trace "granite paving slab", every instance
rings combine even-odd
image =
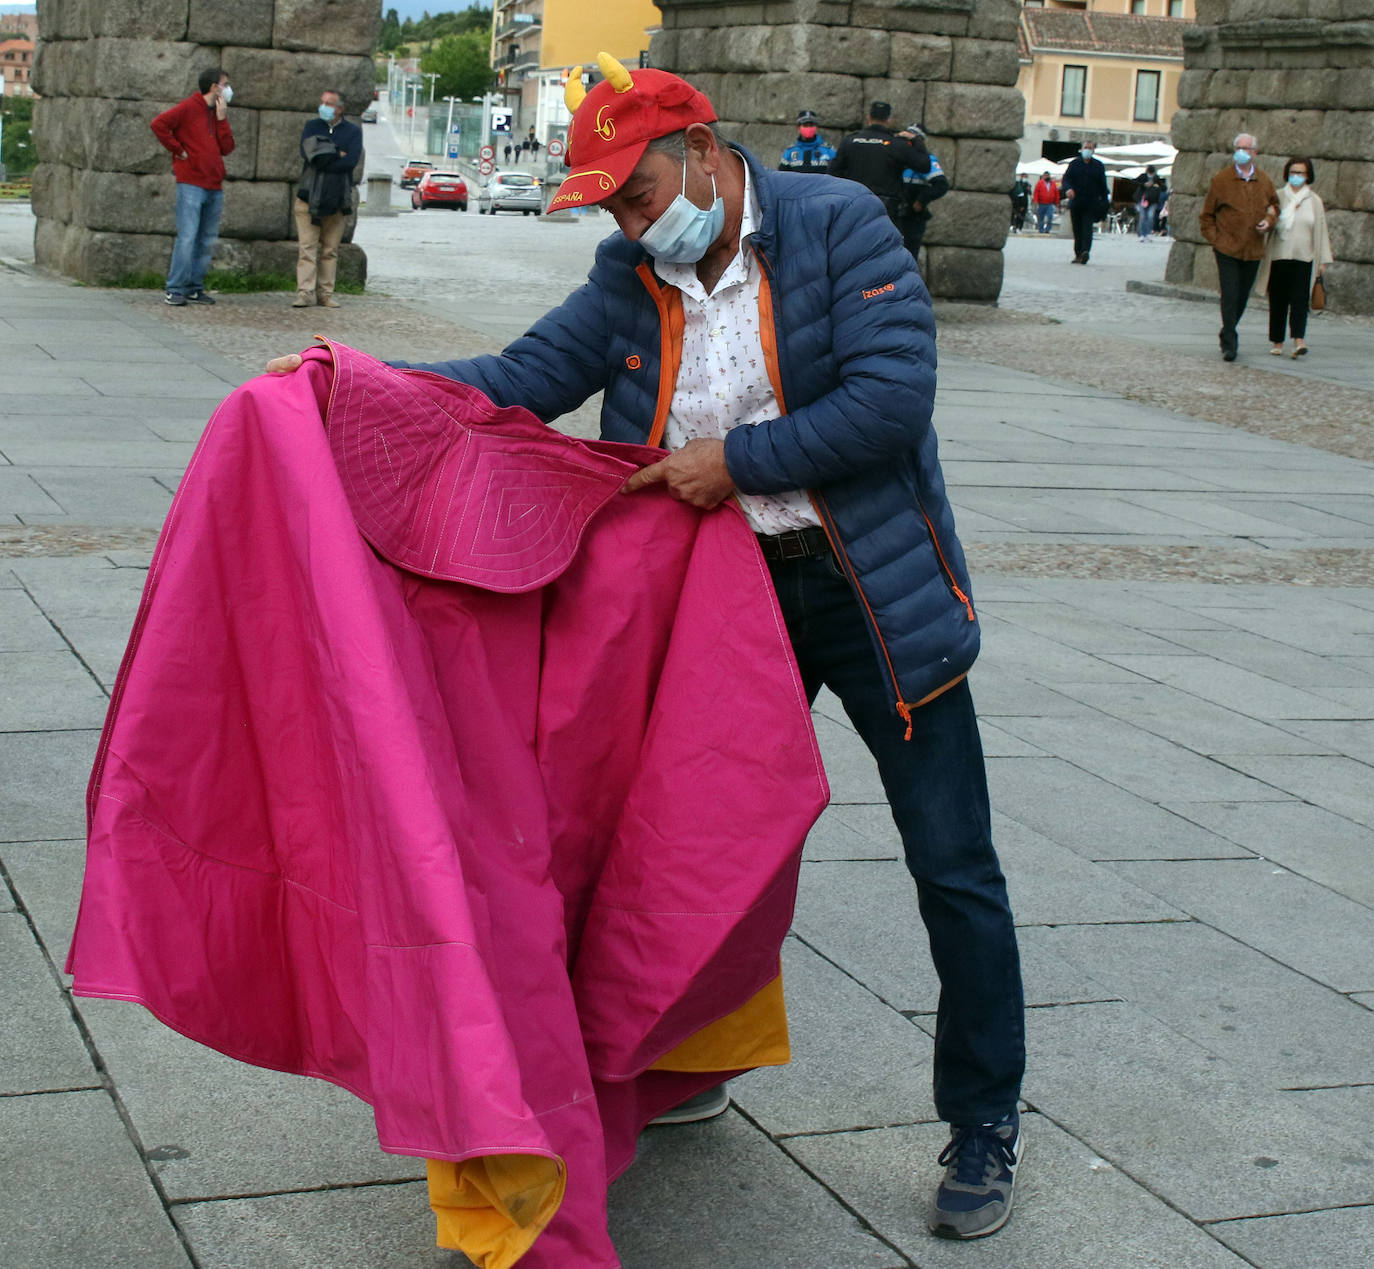
[[[63,841],[36,841],[0,845],[0,859],[24,905],[37,937],[52,965],[61,973],[65,962],[76,918],[85,861],[85,843],[82,838]],[[63,974],[63,983],[70,980]]]
[[[1320,655],[1288,642],[1241,630],[1180,632],[1173,637],[1175,642],[1216,660],[1295,687],[1311,686],[1315,687],[1374,686],[1369,677],[1354,671],[1331,656]],[[1374,633],[1347,633],[1341,650],[1348,655],[1374,652]]]
[[[931,1098],[931,1063],[933,1047],[929,1036],[841,970],[793,938],[784,947],[783,969],[792,1052],[790,1065],[760,1069],[730,1082],[733,1102],[771,1135],[912,1122],[937,1118]]]
[[[0,1175],[8,1179],[0,1188],[0,1263],[20,1269],[71,1269],[75,1266],[136,1266],[140,1269],[192,1269],[192,1265],[154,1191],[136,1151],[125,1132],[107,1092],[99,1091],[0,1098]]]
[[[1062,603],[1047,600],[1039,602],[1024,602],[997,612],[998,619],[1029,630],[1039,635],[1057,640],[1086,653],[1127,652],[1168,654],[1177,650],[1174,642],[1140,630],[1129,624],[1071,608]]]
[[[83,524],[162,525],[182,470],[165,469],[152,471],[133,468],[98,472],[67,468],[42,467],[31,469],[33,480],[56,505],[47,509],[46,516],[25,515],[26,522],[40,523],[57,515]]]
[[[856,743],[856,735],[846,721],[842,724],[823,714],[814,714],[813,720],[831,793],[831,804],[883,802],[885,795],[874,760],[862,743]],[[900,725],[894,714],[894,726]]]
[[[136,595],[134,606],[127,616],[102,618],[66,618],[62,624],[63,633],[106,691],[111,691],[130,636],[136,608]]]
[[[1043,934],[1045,944],[1064,959],[1088,972],[1117,995],[1275,1089],[1299,1085],[1355,1083],[1373,1077],[1374,1014],[1335,992],[1204,925],[1192,923],[1144,925],[1097,925],[1056,928]]]
[[[1127,1002],[1029,1010],[1027,1015],[1028,1067],[1025,1099],[1086,1145],[1193,1220],[1207,1221],[1368,1202],[1374,1179],[1374,1126],[1353,1126],[1334,1150],[1331,1126],[1282,1093],[1263,1088],[1249,1075]]]
[[[1121,682],[1140,681],[1140,675],[1118,664],[1106,654],[1087,653],[998,617],[985,617],[983,624],[983,657],[993,666],[1012,666],[1037,682],[1052,688],[1060,683]]]
[[[999,724],[1019,737],[1152,802],[1167,807],[1183,802],[1206,801],[1263,801],[1286,800],[1285,796],[1269,785],[1117,719],[1093,712],[1077,718],[1007,718]]]
[[[54,439],[19,441],[0,438],[0,447],[13,465],[26,468],[97,468],[102,470],[137,469],[183,469],[189,463],[194,447],[190,442],[161,440],[145,430],[146,439],[142,444],[130,440]]]
[[[45,733],[0,733],[0,772],[4,772],[4,796],[0,800],[0,842],[37,841],[80,836],[85,832],[84,792],[99,735],[96,729]]]
[[[1371,1249],[1374,1245],[1374,1204],[1367,1203],[1356,1207],[1224,1222],[1209,1226],[1209,1232],[1255,1265],[1270,1269],[1302,1269],[1319,1266],[1323,1269],[1368,1269]]]
[[[803,858],[809,861],[896,858],[900,849],[894,829],[891,834],[893,841],[886,845],[878,844],[843,815],[848,811],[861,811],[869,808],[855,805],[835,804],[827,808],[809,834],[805,844]],[[887,810],[885,805],[879,809]]]
[[[64,509],[59,501],[37,481],[32,473],[8,467],[0,467],[0,510],[26,518],[35,514],[62,514]]]
[[[16,588],[9,590],[0,590],[0,653],[29,652],[53,652],[65,650],[66,644],[29,595]]]
[[[96,618],[117,618],[132,621],[146,576],[146,570],[116,566],[103,555],[78,555],[73,557],[15,559],[8,561],[9,567],[20,580],[44,614],[63,627],[73,619]]]
[[[104,693],[69,649],[59,651],[25,652],[0,652],[0,732],[63,730],[98,727],[103,723],[107,701]]]
[[[1248,857],[1253,851],[1129,791],[1096,774],[1055,756],[1032,759],[995,759],[988,762],[990,792],[993,808],[1090,860],[1153,858],[1170,859]]]
[[[877,859],[901,859],[903,854],[903,847],[887,802],[868,804],[832,805],[824,815],[837,823],[844,825],[862,838],[865,844],[864,853],[858,858]]]
[[[434,1246],[434,1219],[428,1205],[427,1187],[421,1182],[214,1201],[180,1205],[173,1209],[201,1269],[367,1269],[458,1269],[471,1263],[464,1258]]]
[[[1124,861],[1104,865],[1217,929],[1336,990],[1350,992],[1374,989],[1374,960],[1369,953],[1374,944],[1374,911],[1264,859],[1211,861]]]
[[[1356,719],[1352,720],[1287,720],[1284,727],[1293,733],[1309,738],[1322,747],[1315,752],[1339,752],[1349,757],[1367,761],[1374,752],[1374,719]],[[1374,673],[1374,658],[1358,658],[1360,668]]]
[[[831,1269],[897,1269],[908,1262],[867,1230],[823,1187],[796,1167],[786,1153],[734,1111],[706,1124],[648,1130],[640,1139],[638,1160],[611,1189],[610,1229],[625,1269]]]
[[[1329,753],[1334,751],[1285,722],[1281,727],[1226,708],[1166,684],[1141,681],[1128,684],[1060,684],[1056,689],[1092,708],[1211,758],[1224,753],[1301,754]]]
[[[1180,813],[1256,854],[1366,906],[1374,908],[1374,872],[1369,865],[1374,856],[1374,830],[1304,801],[1272,803],[1200,803],[1180,808]]]
[[[785,1143],[790,1152],[923,1269],[1161,1269],[1164,1265],[1198,1269],[1241,1269],[1246,1262],[1042,1115],[1023,1114],[1024,1165],[1018,1169],[1016,1201],[1010,1223],[993,1237],[973,1242],[949,1242],[932,1237],[925,1228],[926,1208],[942,1173],[935,1160],[949,1137],[944,1125],[931,1124],[872,1131],[792,1138]]]
[[[328,1082],[265,1070],[238,1062],[173,1032],[137,1004],[80,998],[76,1002],[144,1145],[151,1149],[165,1146],[169,1157],[153,1164],[168,1195],[179,1200],[424,1177],[424,1160],[382,1152],[369,1106]]]
[[[916,906],[915,888],[902,863],[804,864],[793,930],[806,944],[837,965],[888,1004],[904,1012],[933,1016],[938,1003],[939,982],[930,960],[927,937]],[[1037,944],[1033,929],[1022,931],[1022,970],[1028,1004],[1036,1005],[1111,998],[1112,992],[1080,970]],[[920,1023],[928,1030],[934,1023]]]
[[[0,962],[6,969],[0,976],[0,1064],[0,1095],[99,1087],[101,1081],[65,1003],[46,956],[35,941],[27,919],[18,912],[0,913]]]
[[[1231,765],[1287,793],[1374,829],[1374,754],[1367,754],[1367,762],[1343,757],[1273,756],[1240,754],[1223,758]]]

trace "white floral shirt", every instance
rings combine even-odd
[[[723,438],[731,429],[775,418],[781,413],[768,376],[762,345],[759,311],[760,267],[747,240],[759,225],[760,211],[746,164],[744,203],[738,255],[727,267],[709,296],[698,278],[695,264],[655,263],[657,273],[682,293],[684,316],[682,359],[665,431],[665,445],[675,450],[693,438]],[[805,491],[796,490],[770,494],[735,494],[737,500],[756,533],[773,534],[821,524]]]

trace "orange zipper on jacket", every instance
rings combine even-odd
[[[921,509],[922,515],[926,523],[931,540],[935,548],[939,562],[949,582],[951,588],[956,597],[964,604],[969,622],[975,620],[975,613],[971,601],[965,592],[959,586],[945,557],[933,523],[922,505]]]
[[[906,724],[904,739],[909,741],[913,733],[912,711],[937,697],[964,679],[967,673],[962,673],[914,703],[905,702],[892,658],[876,618],[823,497],[817,491],[807,490],[807,494],[826,534],[828,540],[867,616],[876,638],[894,691],[896,712]],[[760,289],[759,294],[760,334],[767,372],[781,414],[787,412],[782,384],[769,276],[762,254],[753,248],[760,267]],[[965,604],[970,620],[975,620],[971,602],[954,581],[929,518],[925,517],[932,541],[956,595]]]
[[[680,293],[674,288],[665,288],[658,283],[649,264],[645,262],[639,265],[636,271],[649,292],[658,311],[660,320],[660,369],[658,395],[655,412],[646,444],[652,447],[661,447],[681,361],[683,333],[685,322]]]

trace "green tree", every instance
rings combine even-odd
[[[401,27],[398,12],[394,7],[387,10],[382,22],[379,38],[379,47],[382,52],[392,52],[401,42]]]
[[[14,96],[4,96],[0,101],[0,112],[3,116],[3,162],[8,176],[12,178],[29,174],[37,163],[37,159],[31,133],[33,98]]]
[[[421,58],[420,68],[423,73],[437,73],[439,77],[434,84],[435,99],[450,95],[465,100],[483,94],[489,86],[492,73],[488,62],[489,45],[485,36],[477,32],[469,32],[462,35],[447,36]]]

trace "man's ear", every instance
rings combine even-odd
[[[688,152],[694,154],[707,174],[712,176],[720,167],[720,153],[715,134],[707,125],[700,123],[692,123],[686,129],[685,142]]]

